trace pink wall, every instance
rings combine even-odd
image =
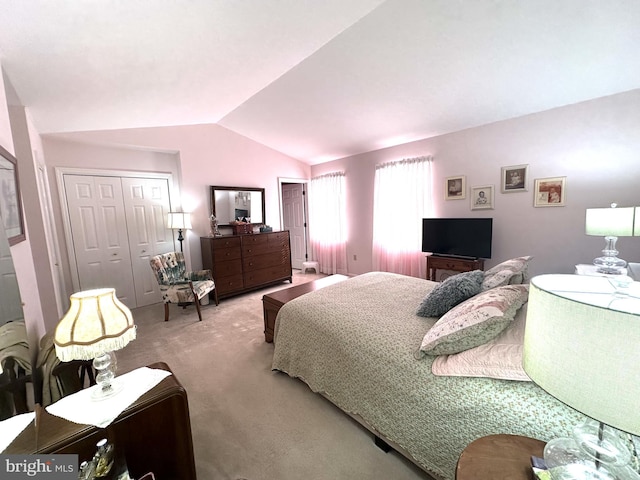
[[[25,218],[25,229],[27,236],[26,240],[11,247],[11,252],[23,306],[23,311],[33,354],[35,355],[37,342],[44,330],[44,322],[37,281],[36,269],[32,253],[31,236],[29,230],[30,218]],[[8,151],[15,154],[14,139],[9,111],[9,107],[15,94],[11,85],[7,78],[0,82],[0,144]],[[25,181],[21,181],[21,194],[23,198],[33,190],[34,185],[28,185]],[[19,172],[30,167],[25,161],[29,162],[30,158],[25,159],[16,157],[18,161],[18,168]]]
[[[184,211],[191,211],[193,229],[186,234],[185,253],[190,256],[193,269],[201,266],[200,242],[198,237],[209,234],[209,185],[258,187],[265,188],[266,222],[274,226],[279,225],[279,206],[278,177],[297,178],[308,178],[310,173],[309,166],[217,125],[184,126],[89,132],[59,135],[43,135],[47,167],[51,169],[58,166],[166,172],[172,172],[177,182]]]
[[[604,207],[615,201],[622,206],[640,205],[640,89],[629,92],[476,128],[346,158],[312,167],[312,177],[340,169],[346,172],[350,232],[347,252],[350,273],[362,273],[371,270],[373,179],[376,163],[424,155],[434,155],[434,207],[437,216],[476,217],[494,217],[493,258],[487,263],[488,267],[508,258],[523,255],[534,255],[531,273],[573,273],[575,263],[591,263],[604,246],[604,240],[598,237],[589,237],[584,234],[585,208]],[[465,200],[444,200],[444,178],[456,175],[466,175],[467,186],[495,185],[495,210],[471,211],[468,192]],[[567,176],[566,207],[533,208],[533,178]],[[501,166],[529,164],[529,192],[500,194]],[[622,258],[640,263],[640,238],[620,238],[618,245]],[[406,219],[400,216],[390,221],[389,228],[401,228]]]

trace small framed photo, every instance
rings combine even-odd
[[[484,186],[474,186],[470,188],[471,210],[493,209],[494,199],[494,185],[486,185]]]
[[[446,178],[445,185],[445,200],[457,200],[466,198],[466,176],[455,176]]]
[[[502,167],[501,172],[501,192],[505,193],[522,192],[527,191],[528,173],[528,164],[518,165]]]
[[[565,206],[566,177],[550,177],[544,178],[535,179],[534,194],[534,207],[542,207]]]

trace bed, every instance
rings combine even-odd
[[[436,375],[432,372],[432,363],[445,355],[426,355],[419,352],[423,339],[439,318],[416,316],[417,307],[438,284],[431,281],[389,273],[370,272],[307,294],[289,302],[281,308],[276,321],[272,369],[303,381],[315,392],[324,396],[344,412],[350,415],[433,477],[445,480],[454,480],[457,459],[464,448],[475,439],[489,434],[504,433],[524,435],[545,441],[568,434],[584,417],[559,402],[531,382],[479,377]]]

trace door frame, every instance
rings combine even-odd
[[[72,241],[71,222],[67,204],[66,189],[64,182],[64,175],[106,176],[113,177],[121,177],[163,179],[167,180],[169,188],[169,199],[170,205],[174,208],[173,198],[180,198],[176,194],[173,179],[173,174],[169,173],[162,173],[138,171],[110,170],[70,167],[55,167],[56,178],[66,245],[68,259],[73,290],[77,292],[80,288],[79,278],[74,246]]]
[[[280,226],[280,230],[284,230],[284,217],[283,196],[282,192],[283,184],[303,184],[303,197],[304,223],[305,245],[305,250],[306,260],[309,259],[308,255],[310,250],[309,233],[308,202],[308,187],[309,179],[278,177],[278,190],[279,204]]]

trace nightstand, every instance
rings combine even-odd
[[[532,455],[542,457],[545,443],[539,440],[517,435],[498,434],[479,438],[467,446],[460,456],[456,468],[456,480],[495,480],[499,479],[520,480],[530,480],[534,478],[530,460]]]

